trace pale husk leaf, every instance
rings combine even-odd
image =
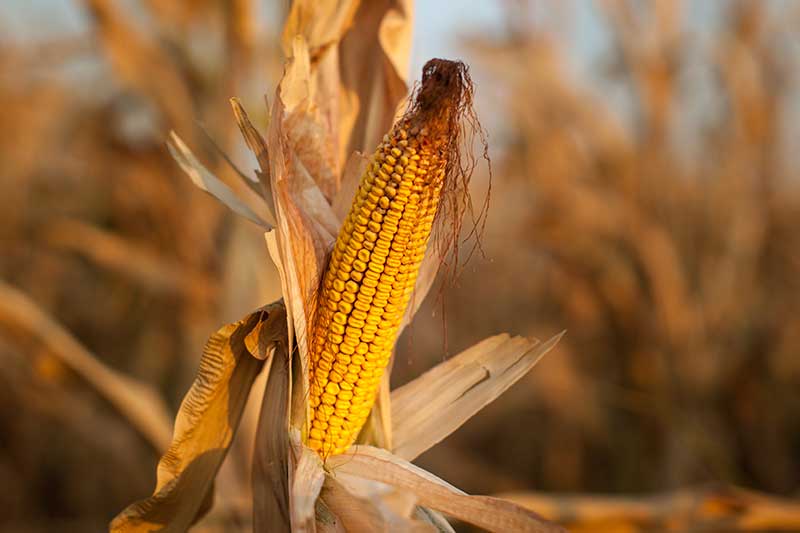
[[[281,275],[282,289],[289,317],[289,349],[292,354],[296,344],[299,353],[303,375],[308,375],[308,354],[307,334],[310,319],[313,315],[314,299],[336,228],[336,222],[329,205],[311,180],[302,178],[308,174],[299,171],[301,164],[294,156],[284,138],[281,121],[276,118],[283,116],[282,102],[279,95],[275,100],[275,107],[267,138],[270,156],[270,172],[271,186],[276,212],[277,225],[275,235],[267,234],[267,241],[269,252]],[[292,425],[302,425],[306,419],[303,415],[302,420],[293,417]],[[303,390],[296,392],[305,398],[307,385],[302,381]]]
[[[294,459],[294,466],[290,474],[291,492],[290,497],[291,521],[292,531],[296,533],[308,533],[316,531],[315,509],[317,500],[323,485],[325,477],[321,459],[317,453],[301,443],[298,432],[292,431],[292,448]]]
[[[258,176],[258,170],[256,170],[257,175],[253,176],[243,172],[229,156],[226,151],[222,148],[211,134],[200,124],[200,129],[207,142],[211,145],[218,156],[220,156],[239,179],[241,183],[247,187],[250,191],[254,193],[259,200],[264,200],[263,190],[261,188]],[[239,117],[236,113],[236,109],[234,106],[234,114],[238,123]],[[270,225],[274,225],[274,220],[272,220]],[[246,136],[245,141],[249,140]],[[240,131],[243,129],[240,125]],[[246,133],[242,131],[243,135]]]
[[[352,494],[340,483],[330,476],[326,476],[325,482],[320,496],[329,510],[333,513],[346,531],[381,531],[386,530],[386,523],[378,508],[370,501]]]
[[[542,344],[535,340],[501,334],[486,339],[437,366],[404,386],[392,392],[394,453],[403,459],[412,460],[431,447],[445,438],[485,406],[496,398],[523,376],[560,340],[561,334]]]
[[[184,531],[210,507],[213,481],[230,445],[241,416],[251,385],[263,366],[265,353],[252,354],[248,351],[245,339],[257,327],[264,331],[258,335],[275,343],[285,342],[285,315],[283,303],[277,302],[252,313],[238,322],[224,326],[211,336],[206,344],[195,381],[185,397],[176,418],[172,443],[159,462],[156,487],[152,496],[132,504],[119,514],[110,525],[111,532]]]
[[[260,168],[255,171],[262,188],[260,192],[263,196],[272,217],[271,221],[275,220],[275,209],[274,202],[271,191],[271,186],[269,174],[270,165],[269,160],[269,152],[267,146],[266,141],[252,123],[238,98],[231,98],[230,101],[236,121],[248,147],[255,156]]]
[[[399,489],[411,492],[416,496],[420,504],[490,531],[503,532],[532,532],[539,533],[564,531],[559,527],[547,522],[535,513],[507,501],[485,496],[470,496],[430,473],[381,449],[369,446],[360,446],[347,453],[330,457],[326,463],[332,475],[347,474],[384,483]]]
[[[342,524],[345,530],[349,532],[393,531],[424,532],[437,532],[436,528],[428,522],[415,520],[410,517],[413,505],[405,512],[396,512],[376,498],[370,499],[353,494],[341,483],[331,476],[326,476],[321,496],[326,505]]]
[[[285,113],[282,117],[287,143],[291,148],[295,161],[304,167],[322,193],[330,200],[338,187],[341,172],[335,156],[336,140],[333,133],[332,122],[335,118],[335,109],[329,109],[332,96],[324,93],[333,91],[332,87],[319,84],[320,71],[331,68],[328,61],[320,62],[319,58],[314,57],[314,63],[312,68],[312,51],[303,36],[298,34],[293,38],[291,51],[284,75],[279,87]],[[326,51],[325,57],[336,58]]]
[[[269,372],[258,421],[253,458],[252,484],[253,490],[253,531],[285,531],[290,529],[291,521],[289,513],[289,453],[290,445],[288,429],[288,408],[291,389],[289,383],[290,375],[288,370],[289,362],[286,342],[275,346],[275,353],[267,362]]]
[[[343,142],[338,156],[343,162],[354,150],[370,154],[376,147],[395,119],[408,90],[407,83],[410,60],[411,34],[413,22],[413,3],[409,0],[377,0],[363,3],[356,14],[353,29],[344,36],[340,46],[340,64],[339,135]]]
[[[232,189],[213,174],[199,162],[183,141],[179,138],[175,132],[171,132],[167,146],[172,156],[196,186],[210,194],[234,212],[267,230],[272,230],[272,225],[253,211],[249,206],[236,196]]]

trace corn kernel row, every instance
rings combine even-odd
[[[442,188],[444,170],[436,139],[431,139],[426,129],[414,127],[407,121],[396,126],[377,149],[363,177],[349,214],[338,236],[323,282],[311,339],[310,388],[310,424],[307,437],[307,444],[324,456],[342,453],[353,443],[364,424],[375,400],[381,378],[389,360],[430,236]]]

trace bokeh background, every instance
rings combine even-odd
[[[489,133],[492,159],[491,205],[482,248],[454,281],[435,291],[400,344],[392,380],[399,385],[486,336],[503,331],[545,338],[566,329],[566,338],[522,382],[417,462],[468,492],[613,493],[633,497],[712,483],[732,484],[788,498],[800,495],[800,155],[800,4],[782,0],[508,1],[445,2],[420,0],[416,12],[412,80],[429,57],[461,57],[472,66],[479,115]],[[283,62],[277,42],[287,2],[262,0],[4,0],[0,5],[0,531],[100,531],[126,504],[151,492],[158,456],[84,376],[63,361],[81,347],[120,374],[152,387],[174,412],[191,382],[205,338],[217,328],[276,298],[280,291],[259,229],[234,216],[192,185],[170,158],[163,141],[174,128],[206,165],[223,178],[235,172],[225,157],[247,172],[256,167],[237,132],[227,99],[238,94],[259,126],[265,123],[264,93],[270,98]],[[247,527],[248,456],[256,414],[250,413],[218,481],[217,507],[198,529]],[[478,168],[473,196],[481,202],[489,182],[486,166]]]

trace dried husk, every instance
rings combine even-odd
[[[167,146],[172,156],[196,186],[210,194],[234,212],[267,230],[272,229],[272,225],[256,213],[235,194],[232,189],[218,178],[200,163],[176,133],[172,132]]]
[[[210,341],[196,381],[178,415],[174,443],[159,465],[159,479],[154,495],[127,508],[112,524],[113,531],[183,530],[199,518],[210,503],[212,481],[227,450],[253,379],[265,365],[269,373],[258,426],[253,478],[255,531],[369,531],[374,530],[453,531],[438,511],[494,531],[556,531],[534,513],[494,498],[469,496],[406,461],[436,444],[525,374],[558,339],[541,344],[525,339],[500,336],[484,341],[396,392],[399,407],[393,409],[387,373],[371,418],[358,444],[346,455],[330,458],[325,466],[317,454],[302,444],[307,416],[308,328],[314,313],[316,291],[335,237],[367,162],[362,152],[371,151],[392,123],[406,94],[412,6],[410,1],[305,1],[294,2],[284,33],[283,46],[289,60],[273,100],[266,137],[257,132],[237,99],[231,101],[237,123],[260,168],[256,171],[265,203],[253,210],[196,160],[186,145],[173,135],[170,150],[196,184],[264,228],[268,251],[279,272],[284,300],[221,329]],[[443,259],[439,247],[432,247],[424,261],[403,325],[408,323],[430,287]],[[401,458],[368,444],[399,450]],[[412,412],[419,398],[431,407]],[[446,383],[451,393],[441,394]]]
[[[437,528],[429,522],[413,518],[412,514],[415,509],[413,505],[407,509],[397,512],[378,498],[369,498],[357,495],[349,490],[333,476],[326,476],[325,483],[321,496],[327,507],[346,531],[356,532],[383,531],[436,532]]]
[[[347,453],[330,457],[326,464],[333,476],[347,474],[391,485],[397,488],[410,492],[416,496],[420,504],[490,531],[503,532],[515,531],[542,532],[564,531],[559,527],[549,523],[533,512],[501,499],[484,496],[470,496],[442,480],[414,465],[401,459],[385,450],[368,446],[359,446]]]
[[[298,434],[294,431],[292,447],[295,458],[294,468],[290,473],[291,495],[290,507],[292,531],[299,532],[313,532],[316,528],[315,510],[316,502],[322,488],[325,477],[321,460],[318,454],[301,443]]]
[[[111,522],[110,531],[117,532],[184,531],[210,508],[213,496],[212,487],[215,476],[227,452],[239,422],[252,383],[264,365],[265,359],[275,352],[270,346],[285,344],[285,314],[282,303],[278,302],[265,307],[232,324],[223,327],[210,337],[205,347],[196,379],[183,401],[176,418],[172,444],[158,463],[156,487],[152,495],[129,506]]]
[[[262,400],[257,427],[253,457],[252,489],[253,493],[253,531],[282,531],[289,530],[291,526],[289,489],[290,451],[288,408],[291,393],[288,350],[286,343],[275,346],[276,353],[266,361],[268,376]]]
[[[446,361],[402,387],[392,392],[394,452],[397,456],[410,461],[449,435],[526,374],[560,340],[561,334],[544,343],[531,339],[500,334],[484,340]]]

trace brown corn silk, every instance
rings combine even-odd
[[[435,59],[425,65],[421,83],[413,95],[407,110],[374,153],[363,176],[347,217],[339,233],[321,286],[310,346],[310,422],[307,434],[307,444],[324,457],[346,451],[356,439],[372,408],[383,373],[389,361],[435,223],[441,213],[453,227],[453,235],[457,235],[467,198],[466,187],[472,166],[464,170],[459,154],[464,118],[473,126],[472,85],[464,63]]]

